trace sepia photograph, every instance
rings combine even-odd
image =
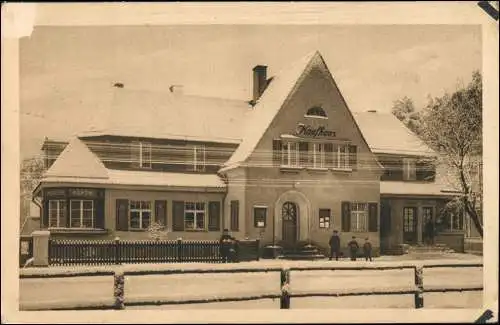
[[[490,148],[485,145],[485,33],[481,24],[285,23],[164,23],[149,24],[95,24],[35,25],[29,35],[18,39],[18,176],[19,199],[13,231],[18,248],[10,267],[17,267],[19,312],[76,311],[184,311],[263,311],[302,310],[311,313],[363,310],[478,310],[485,311],[485,288],[491,286],[485,279],[486,246],[494,246],[498,264],[498,231],[486,243],[486,216],[498,218],[498,206],[487,210],[483,167],[488,156],[498,160],[498,141]],[[484,18],[492,20],[484,10],[473,4]]]

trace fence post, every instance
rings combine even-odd
[[[414,278],[416,289],[415,296],[414,294],[415,305],[415,309],[419,309],[424,307],[423,294],[423,266],[419,265],[418,265],[414,267]]]
[[[178,238],[177,241],[177,256],[178,262],[182,262],[183,258],[182,260],[182,238]]]
[[[33,266],[48,266],[50,261],[49,258],[49,249],[50,231],[41,230],[32,232],[33,244]]]
[[[121,270],[115,270],[114,275],[114,308],[118,310],[124,309],[125,308],[124,303],[124,274],[123,270],[119,269]]]
[[[257,239],[256,242],[256,254],[257,252],[256,260],[259,261],[260,259],[260,239]]]
[[[281,287],[280,309],[290,309],[290,297],[289,293],[290,289],[290,270],[287,268],[282,268],[281,271],[280,281],[281,285]]]
[[[121,255],[120,248],[120,239],[119,237],[115,237],[115,264],[120,264],[121,262],[121,258],[120,253]]]

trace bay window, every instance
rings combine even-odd
[[[66,200],[49,200],[48,214],[49,216],[49,223],[48,228],[59,228],[66,227],[66,217],[67,215]]]
[[[94,205],[92,200],[70,200],[70,226],[73,228],[93,228],[94,220]]]

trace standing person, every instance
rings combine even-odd
[[[329,260],[332,260],[333,256],[334,254],[337,262],[338,260],[340,248],[340,238],[337,231],[338,230],[334,230],[332,235],[329,241],[330,249],[330,255]]]
[[[233,241],[236,239],[230,235],[228,229],[224,229],[219,241],[220,247],[220,254],[224,263],[226,263],[230,261],[230,257],[231,249],[233,245]]]
[[[359,250],[359,245],[356,240],[356,237],[354,236],[352,236],[352,240],[348,243],[349,250],[350,250],[351,257],[351,261],[356,261],[357,254],[358,248]]]
[[[365,244],[364,242],[363,249],[366,262],[367,260],[372,261],[372,246],[370,242],[368,237],[365,238]]]

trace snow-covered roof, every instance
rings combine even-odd
[[[373,153],[399,154],[406,155],[435,156],[437,154],[430,148],[417,136],[412,132],[400,121],[392,113],[384,113],[373,111],[365,112],[352,112]]]
[[[106,168],[99,158],[91,152],[89,148],[78,138],[73,138],[48,170],[44,175],[44,177],[76,177],[94,179],[104,179],[108,177]]]
[[[110,108],[110,112],[107,123],[107,127],[89,132],[81,132],[78,136],[107,135],[130,136],[140,137],[174,139],[239,143],[241,139],[240,129],[247,114],[251,109],[251,105],[242,100],[214,98],[171,93],[167,90],[163,92],[122,88],[115,90],[115,95]]]

